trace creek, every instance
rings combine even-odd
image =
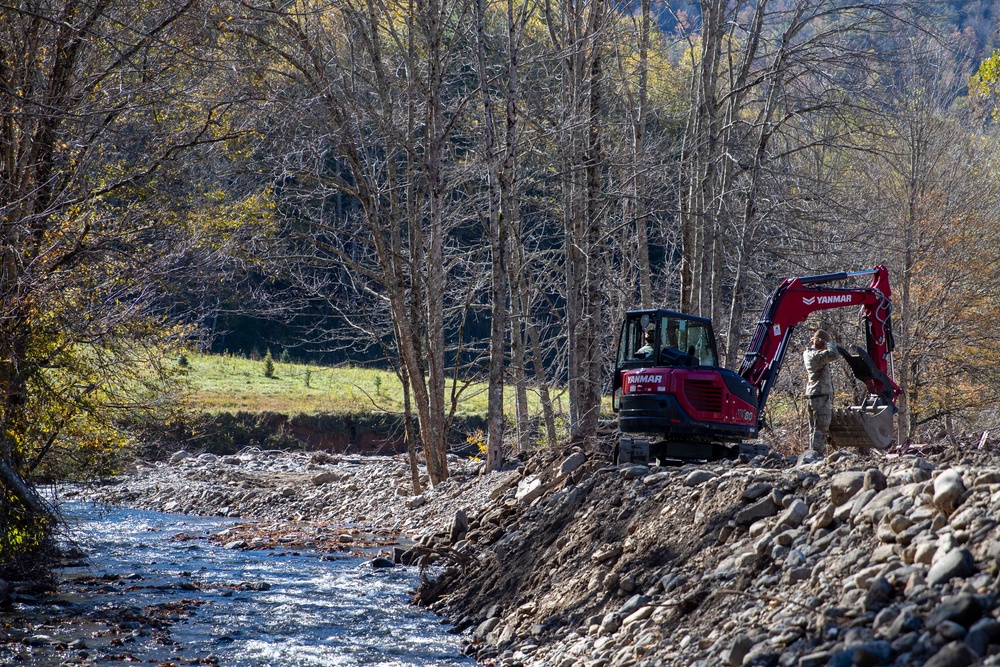
[[[101,508],[81,501],[65,504],[70,539],[87,557],[85,561],[59,571],[59,591],[42,602],[27,598],[15,603],[14,613],[28,619],[23,642],[0,647],[0,663],[118,665],[130,662],[165,665],[212,664],[233,667],[467,665],[476,664],[461,654],[461,643],[435,615],[410,605],[408,590],[416,586],[419,576],[415,568],[372,568],[369,558],[352,555],[323,556],[310,550],[266,551],[227,549],[209,542],[207,537],[235,524],[233,519],[164,514],[148,511]],[[39,605],[45,605],[49,618],[29,619]],[[35,650],[30,644],[56,646],[57,652]]]

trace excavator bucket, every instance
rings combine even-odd
[[[875,448],[884,452],[891,446],[893,439],[893,416],[896,411],[894,406],[881,404],[876,400],[857,406],[850,406],[834,411],[830,427],[830,440],[834,447]]]

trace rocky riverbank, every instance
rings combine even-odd
[[[181,450],[165,462],[136,461],[126,474],[94,486],[73,488],[68,495],[122,506],[166,512],[278,521],[377,528],[400,533],[418,533],[445,528],[460,508],[470,513],[489,503],[491,490],[517,474],[512,469],[480,476],[481,462],[449,455],[450,478],[431,489],[425,473],[420,481],[423,493],[414,495],[409,463],[405,456],[351,456],[314,452],[264,451],[250,447],[236,455],[222,456],[206,453],[197,456]]]
[[[571,450],[541,453],[509,471],[482,475],[478,463],[454,459],[452,479],[419,496],[412,495],[405,458],[328,458],[249,451],[236,458],[179,456],[170,464],[138,464],[130,475],[90,492],[108,501],[147,508],[324,524],[399,530],[447,567],[420,589],[418,599],[449,619],[468,639],[468,653],[494,664],[604,667],[678,665],[927,665],[934,667],[1000,663],[1000,564],[1000,458],[990,450],[955,450],[933,457],[864,455],[844,451],[822,460],[764,457],[744,462],[670,468],[608,465],[607,457]],[[244,537],[238,548],[255,548]]]
[[[511,479],[493,506],[470,518],[470,532],[456,545],[475,565],[450,569],[421,590],[421,599],[471,634],[470,654],[496,664],[606,667],[679,665],[779,665],[783,666],[914,665],[953,667],[976,664],[1000,665],[1000,631],[997,572],[1000,561],[1000,460],[993,451],[954,451],[934,458],[878,457],[842,451],[825,460],[759,458],[747,463],[675,468],[617,467],[570,452],[538,456]]]

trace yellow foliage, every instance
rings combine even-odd
[[[982,62],[976,74],[972,76],[969,85],[969,95],[974,104],[987,108],[995,121],[1000,121],[1000,50],[995,50],[993,54]]]
[[[478,461],[487,455],[487,441],[484,433],[481,429],[477,429],[469,436],[467,436],[466,441],[468,444],[476,447],[478,451],[478,456],[470,456],[470,460]]]

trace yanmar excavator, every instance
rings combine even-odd
[[[775,384],[794,328],[815,311],[858,306],[868,349],[853,346],[854,354],[838,347],[855,376],[868,387],[870,394],[860,405],[835,410],[830,435],[833,446],[873,447],[884,451],[891,444],[896,400],[902,391],[892,379],[891,291],[886,267],[879,265],[870,270],[787,279],[769,296],[738,373],[719,366],[711,319],[660,309],[627,312],[621,328],[613,387],[613,408],[617,412],[621,437],[616,454],[617,463],[678,460],[736,458],[745,441],[755,439],[764,424],[764,407]],[[871,275],[869,287],[831,286],[835,283]]]

